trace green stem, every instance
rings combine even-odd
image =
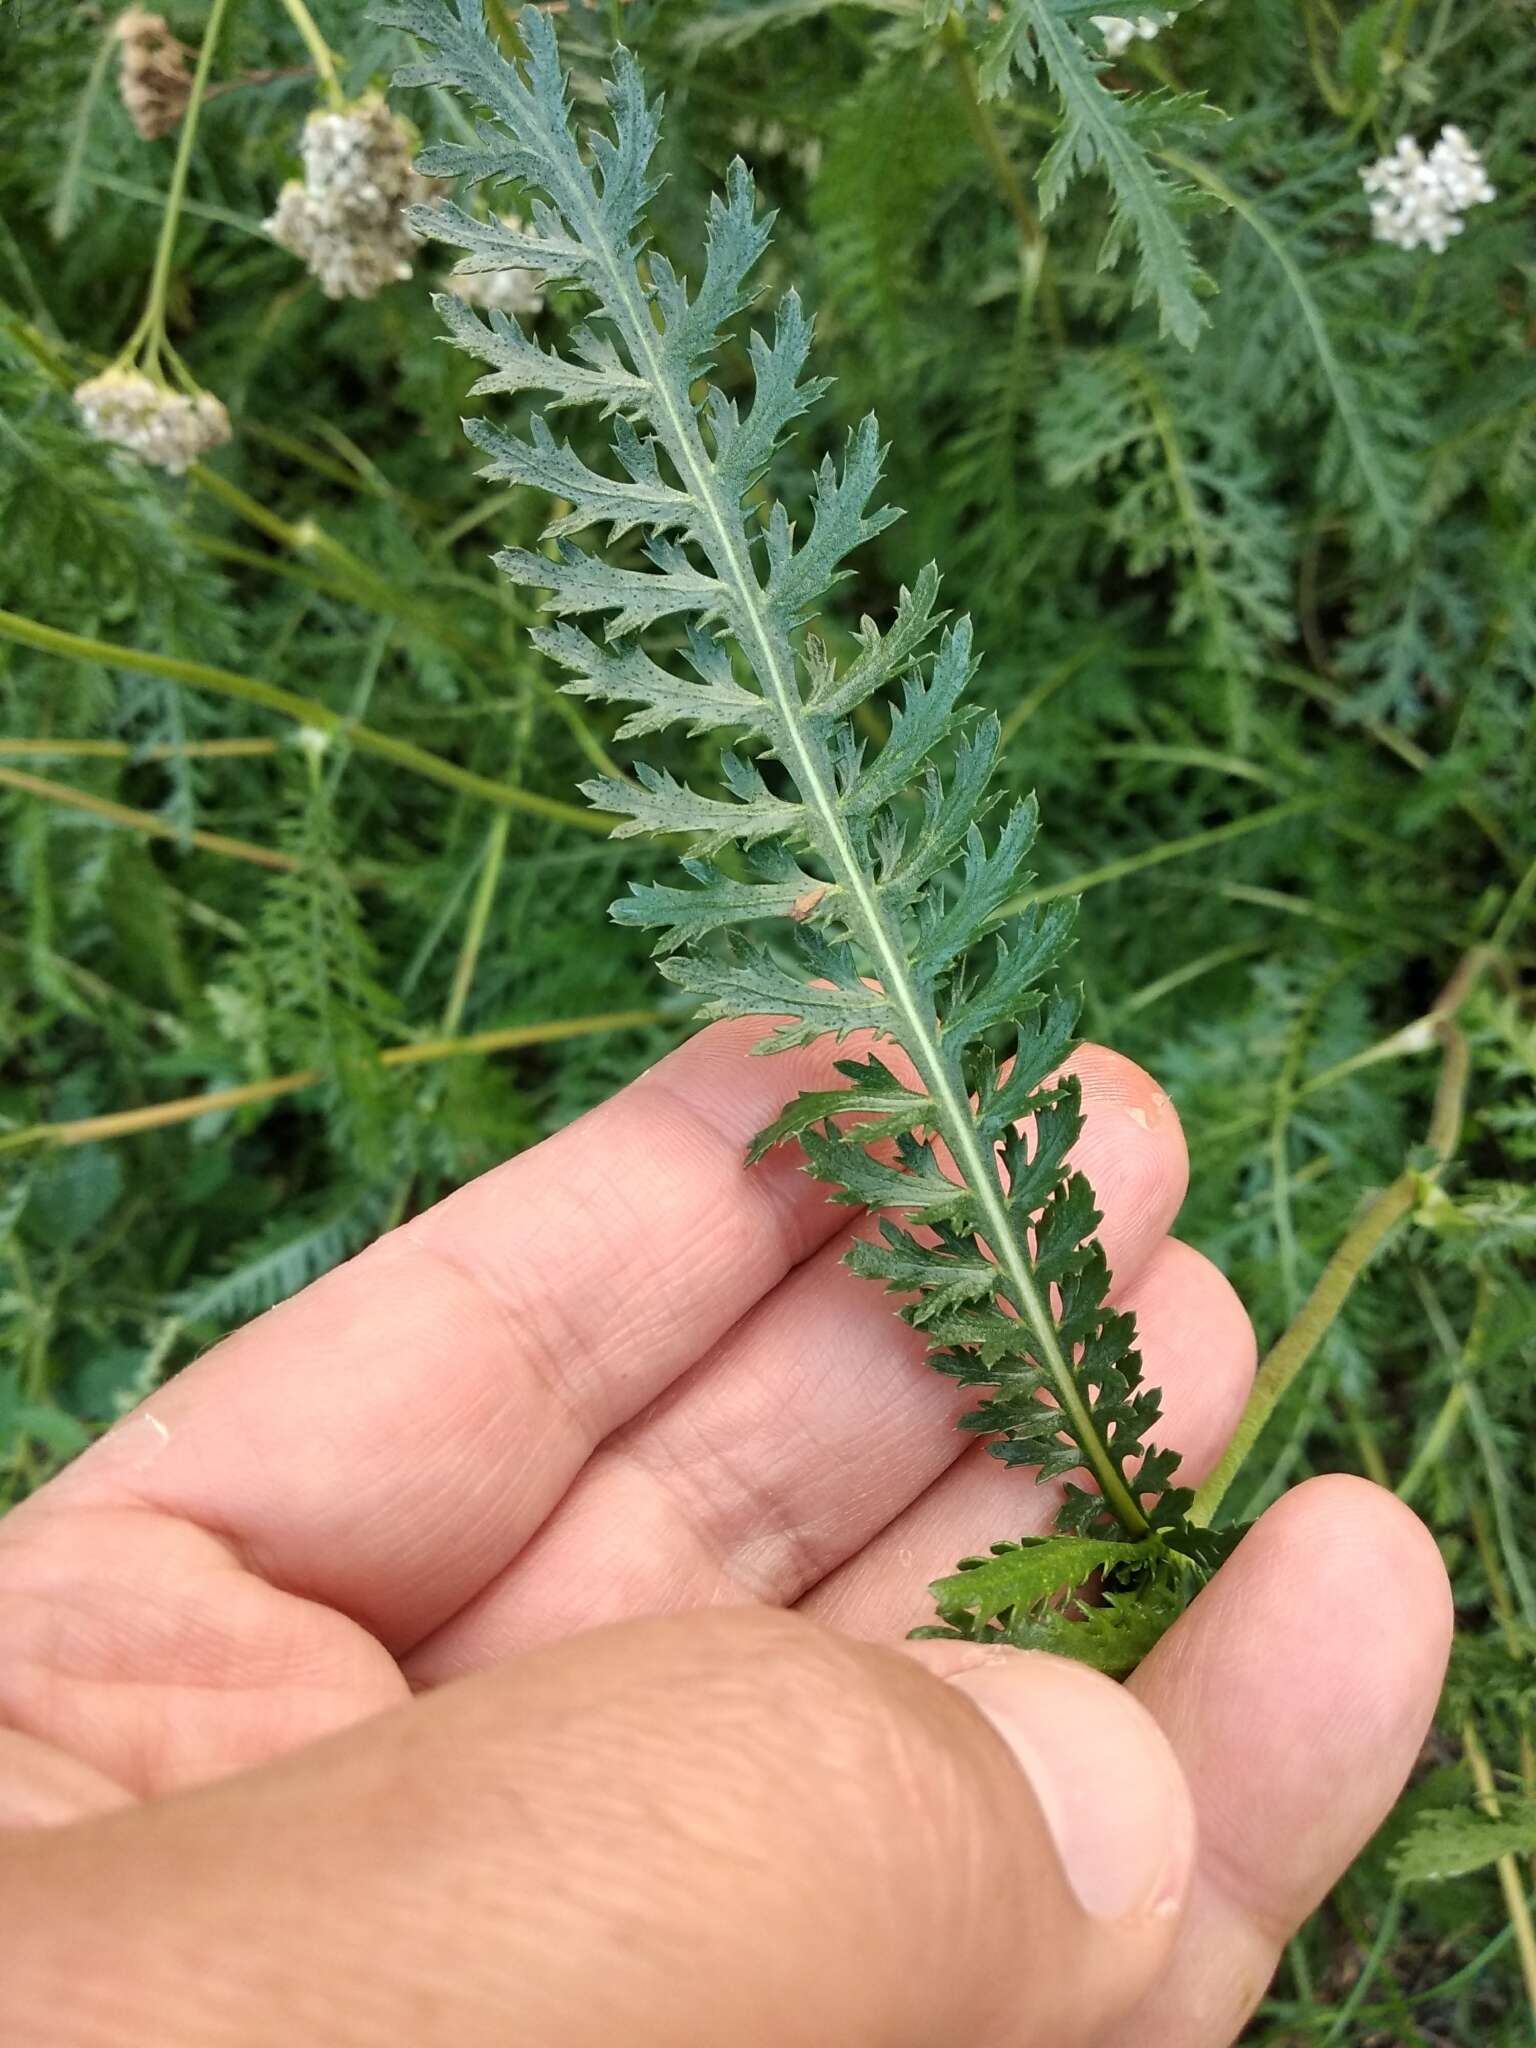
[[[510,821],[507,812],[500,812],[492,822],[475,894],[442,1021],[442,1031],[448,1035],[456,1031],[468,999],[503,865]]]
[[[158,743],[136,746],[128,741],[105,739],[0,738],[0,757],[113,759],[133,763],[185,759],[269,757],[277,752],[278,742],[262,738],[238,738]]]
[[[1326,321],[1308,278],[1285,239],[1276,233],[1260,211],[1238,191],[1203,163],[1166,148],[1157,152],[1160,159],[1210,192],[1242,219],[1263,245],[1288,285],[1350,450],[1389,539],[1394,559],[1401,560],[1408,550],[1408,538],[1392,486],[1373,441],[1369,421],[1335,353]]]
[[[1453,1021],[1445,1017],[1437,1027],[1445,1053],[1427,1138],[1437,1163],[1428,1176],[1409,1166],[1378,1194],[1333,1253],[1304,1305],[1260,1365],[1244,1414],[1217,1467],[1197,1493],[1191,1519],[1209,1526],[1241,1467],[1276,1408],[1333,1325],[1365,1267],[1420,1201],[1426,1178],[1433,1178],[1452,1156],[1459,1141],[1464,1112],[1469,1059],[1465,1037]]]
[[[325,704],[255,678],[194,661],[150,653],[77,635],[0,609],[0,638],[67,658],[158,676],[215,694],[248,702],[302,725],[341,735],[360,751],[380,757],[432,781],[503,807],[605,835],[617,821],[608,814],[587,810],[479,774],[444,759],[415,744],[349,721]]]
[[[0,1136],[0,1153],[40,1146],[69,1148],[177,1125],[211,1114],[259,1104],[319,1085],[326,1077],[323,1069],[313,1068],[124,1111],[31,1126]],[[492,1029],[458,1038],[450,1035],[390,1048],[377,1055],[377,1065],[386,1069],[537,1046],[606,1032],[642,1028],[661,1021],[662,1011],[641,1009]]]
[[[200,46],[189,96],[179,131],[176,154],[154,259],[147,302],[139,323],[115,361],[115,368],[135,358],[142,347],[147,350],[143,365],[151,374],[160,375],[160,353],[164,343],[164,311],[174,245],[189,173],[202,104],[205,97],[217,40],[228,0],[213,0]]]
[[[947,59],[955,75],[973,134],[1002,196],[1017,224],[1022,244],[1026,287],[1031,297],[1038,297],[1048,334],[1057,347],[1064,347],[1068,338],[1057,289],[1048,266],[1048,243],[1043,227],[979,91],[975,68],[961,30],[951,21],[943,36]]]
[[[1497,1860],[1496,1871],[1520,1961],[1525,1990],[1532,2019],[1536,2023],[1536,1930],[1515,1855],[1507,1854]],[[1474,1721],[1468,1716],[1462,1727],[1463,1748],[1482,1810],[1496,1820],[1502,1812],[1491,1766]]]
[[[234,858],[274,870],[293,871],[301,864],[293,857],[278,850],[212,832],[181,829],[168,818],[117,803],[81,789],[0,765],[0,785],[67,808],[78,810],[147,837],[161,839]]]
[[[1183,443],[1163,386],[1134,351],[1119,351],[1117,357],[1140,392],[1163,455],[1178,514],[1188,538],[1191,560],[1209,635],[1211,666],[1222,675],[1227,702],[1228,726],[1233,746],[1240,755],[1246,750],[1250,724],[1248,691],[1234,652],[1231,615],[1216,574],[1210,526],[1197,497]]]
[[[1316,19],[1314,0],[1303,0],[1302,12],[1311,71],[1320,94],[1330,111],[1341,118],[1347,116],[1351,110],[1349,98],[1337,86],[1327,68],[1321,45],[1321,38]]]
[[[1075,894],[1183,856],[1226,844],[1246,835],[1320,808],[1325,801],[1319,794],[1288,799],[1249,816],[1195,833],[1164,841],[1151,848],[1078,873],[1059,882],[1032,888],[1012,897],[995,915],[1005,918],[1026,907]]]
[[[345,600],[374,607],[431,638],[476,669],[489,671],[491,666],[480,647],[429,608],[415,602],[311,518],[290,522],[214,470],[195,462],[187,470],[190,478],[244,521],[295,553],[311,554],[328,564],[342,580],[339,593]],[[584,754],[601,773],[622,780],[622,772],[603,747],[574,701],[549,683],[535,667],[527,670],[532,687],[564,722]],[[496,591],[476,585],[477,592],[499,604]]]
[[[1282,665],[1266,671],[1273,680],[1298,690],[1347,720],[1352,718],[1347,693],[1304,669]],[[1359,729],[1417,773],[1425,776],[1435,770],[1436,761],[1413,741],[1386,722],[1369,718],[1357,721]],[[1454,797],[1459,808],[1474,823],[1514,871],[1520,870],[1517,856],[1500,822],[1476,796],[1463,793]]]
[[[329,106],[334,110],[343,106],[344,101],[333,54],[325,42],[304,0],[282,0],[283,5],[308,50],[317,75],[324,87]]]

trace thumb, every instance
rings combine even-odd
[[[1193,1856],[1191,1807],[1170,1751],[1144,1708],[1100,1676],[1049,1657],[936,1644],[913,1655],[848,1643],[786,1613],[746,1609],[606,1628],[449,1687],[260,1769],[145,1806],[15,1838],[0,1859],[0,1905],[17,1962],[0,2000],[18,2039],[215,2048],[319,2039],[342,2048],[479,2048],[514,2040],[538,2048],[827,2048],[953,2048],[1074,2048],[1132,2005],[1164,1964]],[[79,1930],[90,1930],[90,1984],[79,1975]]]

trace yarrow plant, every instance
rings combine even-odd
[[[317,109],[307,118],[301,142],[304,177],[287,182],[265,227],[274,239],[300,258],[328,298],[370,299],[386,286],[409,278],[419,239],[407,224],[405,209],[427,197],[432,187],[413,170],[414,133],[374,93],[349,105]]]
[[[400,82],[452,87],[492,117],[475,142],[430,148],[420,168],[473,183],[513,180],[532,193],[533,234],[444,205],[416,211],[414,226],[467,248],[475,265],[531,269],[584,295],[591,311],[564,353],[539,348],[502,312],[484,322],[458,298],[438,300],[455,344],[490,365],[476,393],[548,392],[552,405],[596,404],[613,419],[614,472],[595,471],[536,414],[526,441],[483,419],[467,425],[494,478],[557,498],[553,556],[507,549],[497,563],[514,581],[546,590],[560,622],[534,636],[580,696],[633,706],[618,735],[637,738],[671,725],[735,733],[720,760],[724,794],[703,793],[648,765],[583,785],[591,801],[620,815],[619,836],[658,832],[692,840],[683,884],[639,883],[611,911],[620,924],[658,929],[662,969],[713,1017],[777,1017],[761,1051],[853,1038],[840,1089],[802,1094],[754,1142],[749,1159],[793,1138],[833,1198],[880,1214],[879,1241],[856,1243],[847,1263],[895,1292],[939,1371],[984,1394],[961,1426],[987,1435],[994,1456],[1066,1484],[1058,1535],[998,1545],[935,1587],[941,1634],[1059,1647],[1113,1672],[1131,1668],[1215,1563],[1223,1545],[1190,1523],[1174,1455],[1149,1441],[1160,1403],[1141,1378],[1133,1318],[1112,1308],[1092,1189],[1068,1159],[1083,1124],[1079,1083],[1060,1069],[1072,1045],[1077,1001],[1054,984],[1076,909],[1015,904],[1038,820],[1032,799],[997,817],[989,785],[1000,729],[965,703],[976,660],[970,625],[940,610],[938,571],[926,568],[883,629],[866,618],[853,659],[840,666],[811,624],[851,553],[898,515],[872,507],[882,455],[872,416],[815,473],[808,533],[761,492],[788,431],[827,387],[805,373],[812,328],[793,291],[748,345],[756,393],[747,411],[706,380],[770,236],[739,158],[709,212],[704,274],[692,291],[648,234],[658,116],[627,53],[618,52],[608,93],[613,130],[573,131],[553,31],[542,12],[520,16],[527,68],[517,68],[491,41],[478,0],[398,0],[384,16],[436,50]],[[642,567],[621,566],[571,538],[595,527],[645,534]],[[854,715],[882,696],[890,700],[889,739],[869,756]],[[652,656],[645,629],[683,620],[682,659]],[[569,621],[601,618],[596,637]]]
[[[1371,196],[1370,211],[1374,238],[1408,251],[1422,246],[1439,255],[1464,228],[1464,213],[1471,207],[1493,201],[1497,196],[1479,153],[1459,127],[1447,123],[1427,154],[1414,137],[1402,136],[1392,151],[1361,171],[1362,185]]]
[[[129,8],[114,25],[122,60],[120,83],[124,102],[142,139],[155,139],[179,125],[181,129],[145,307],[130,337],[105,371],[76,385],[73,396],[80,419],[91,436],[121,448],[145,464],[178,475],[231,437],[230,417],[222,401],[201,388],[166,336],[165,312],[172,254],[198,121],[227,0],[214,0],[192,74],[186,74],[186,50],[168,34],[162,18]]]
[[[664,7],[546,7],[582,119],[573,150],[605,203],[616,188],[585,140],[619,28],[669,99],[646,239],[609,236],[598,291],[579,275],[543,280],[535,178],[458,193],[486,255],[408,246],[414,279],[331,300],[281,245],[250,231],[300,173],[305,115],[355,105],[404,45],[339,0],[106,9],[0,0],[0,1505],[19,1499],[172,1370],[406,1216],[568,1123],[675,1042],[681,995],[630,918],[734,889],[769,914],[665,955],[693,974],[733,967],[732,934],[803,995],[835,979],[804,946],[886,979],[773,738],[724,721],[765,696],[740,603],[604,636],[620,613],[539,620],[596,648],[564,675],[524,632],[537,597],[482,559],[485,533],[570,583],[604,566],[662,597],[676,590],[646,542],[721,583],[699,541],[602,525],[542,543],[572,452],[627,511],[664,488],[692,502],[604,308],[642,305],[674,342],[654,248],[703,288],[709,188],[737,152],[779,209],[759,276],[816,281],[811,369],[838,382],[787,426],[740,502],[742,547],[765,590],[775,503],[795,567],[816,523],[816,470],[873,406],[884,492],[911,509],[838,562],[788,636],[804,728],[945,565],[933,632],[906,658],[927,703],[954,617],[972,611],[986,659],[921,766],[865,818],[910,737],[902,668],[825,727],[839,798],[912,969],[931,918],[970,917],[965,843],[909,902],[894,889],[926,830],[929,766],[959,824],[959,774],[1001,720],[982,860],[1032,786],[1050,826],[952,972],[934,973],[941,1056],[969,991],[1081,892],[1073,952],[1026,991],[1044,1001],[958,1049],[967,1080],[1051,1016],[1062,969],[1091,989],[1091,1029],[1154,1075],[1177,1104],[1194,1172],[1178,1236],[1211,1258],[1246,1306],[1264,1355],[1244,1421],[1216,1471],[1204,1469],[1238,1394],[1232,1319],[1178,1245],[1119,1264],[1124,1299],[1146,1304],[1138,1347],[1192,1427],[1165,1488],[1127,1445],[1125,1491],[1150,1518],[1197,1471],[1187,1522],[1244,1520],[1293,1480],[1340,1469],[1383,1477],[1436,1531],[1455,1578],[1462,1648],[1413,1804],[1299,1939],[1253,2042],[1289,2048],[1339,2032],[1333,1987],[1350,1984],[1351,2040],[1526,2041],[1536,2006],[1536,1497],[1520,1465],[1536,1427],[1536,586],[1530,576],[1535,271],[1518,224],[1536,208],[1536,74],[1511,49],[1508,6],[1311,7],[928,0],[921,8],[671,0]],[[1123,1663],[1201,1571],[1110,1513],[940,1586],[939,1627],[1073,1637]],[[680,833],[605,843],[611,817],[567,801],[583,772],[625,779],[635,755],[701,803],[743,803],[686,716],[617,738],[660,710],[580,693],[665,688],[790,811],[784,836],[683,850]],[[873,1257],[934,1255],[901,1300],[984,1396],[1023,1385],[1039,1359],[988,1361],[969,1312],[996,1308],[1012,1344],[1028,1341],[991,1233],[894,1206]],[[782,369],[773,304],[738,315],[689,299],[714,365],[666,387],[718,470]],[[1375,242],[1361,167],[1457,122],[1498,203],[1438,184],[1464,229],[1435,254]],[[872,1056],[894,1076],[890,1115],[914,1118],[827,1180],[948,1175],[912,1054],[871,1034],[838,1046],[854,1070],[810,1147],[874,1132]],[[1097,1313],[1081,1237],[1008,1215],[1065,1369],[1087,1377],[1066,1325]],[[465,399],[483,363],[441,346],[428,280],[464,301],[474,347],[504,347],[576,387]],[[461,413],[531,450],[547,474],[488,487],[448,452]],[[1056,1493],[981,1457],[997,1532],[1044,1528]],[[185,486],[154,464],[240,394],[234,437]],[[1034,1105],[1021,1068],[1024,1171],[1048,1175],[1069,1103]],[[862,1374],[847,1485],[868,1492],[873,1447],[891,1439]],[[474,142],[439,87],[390,98],[415,127]],[[1105,1108],[1133,1173],[1168,1138]],[[488,7],[493,38],[518,50],[508,9]]]

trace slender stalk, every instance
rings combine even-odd
[[[1275,789],[1284,789],[1284,779],[1241,756],[1202,747],[1159,743],[1124,743],[1098,745],[1093,751],[1096,758],[1136,762],[1149,761],[1190,767]]]
[[[334,110],[345,104],[333,54],[326,44],[304,0],[282,0],[283,5],[308,50],[317,76],[323,85],[329,106]]]
[[[466,770],[410,742],[349,721],[325,704],[250,676],[178,657],[158,655],[78,635],[0,609],[0,637],[44,652],[163,677],[215,694],[255,704],[303,726],[343,735],[354,748],[392,762],[429,780],[502,807],[605,835],[618,820]]]
[[[0,785],[93,815],[107,822],[149,837],[186,845],[274,870],[295,871],[301,864],[291,856],[276,849],[200,829],[183,830],[162,816],[124,805],[83,790],[0,765]]]
[[[1223,967],[1270,949],[1264,940],[1248,940],[1225,945],[1185,963],[1154,981],[1143,985],[1120,1006],[1121,1016],[1134,1015],[1187,984]]]
[[[501,811],[492,822],[473,901],[442,1022],[445,1035],[456,1031],[468,999],[499,881],[505,854],[509,827],[508,815]]]
[[[1209,523],[1202,515],[1182,440],[1163,386],[1135,351],[1116,352],[1134,384],[1139,388],[1160,447],[1180,519],[1189,542],[1190,554],[1205,616],[1212,665],[1223,677],[1231,744],[1240,756],[1246,749],[1251,721],[1250,693],[1233,649],[1230,611],[1215,572]]]
[[[146,348],[145,367],[151,374],[160,375],[160,352],[165,345],[164,314],[172,257],[203,101],[206,94],[214,53],[228,0],[213,0],[200,44],[188,101],[184,112],[153,265],[147,302],[139,323],[116,360],[119,365],[135,357],[141,347]]]
[[[1016,734],[1045,704],[1110,644],[1108,640],[1094,640],[1081,647],[1049,673],[1024,696],[1002,721],[999,738],[999,751],[1005,753]]]
[[[308,516],[300,522],[289,522],[205,464],[193,463],[187,474],[238,516],[286,548],[302,554],[312,554],[328,564],[343,580],[337,594],[347,601],[367,604],[430,636],[473,667],[500,676],[500,667],[489,661],[480,647],[432,608],[416,603]],[[534,667],[527,671],[531,686],[566,724],[586,757],[604,774],[622,779],[622,772],[605,750],[574,701],[549,683]],[[476,585],[477,593],[501,603],[495,588]]]
[[[1342,118],[1351,112],[1351,104],[1348,97],[1339,87],[1330,74],[1323,53],[1314,0],[1303,0],[1302,13],[1312,75],[1325,104],[1332,113]]]
[[[1462,1126],[1469,1059],[1465,1036],[1448,1017],[1439,1024],[1444,1059],[1426,1140],[1438,1163],[1427,1175],[1409,1166],[1373,1200],[1336,1249],[1303,1306],[1260,1365],[1247,1406],[1220,1462],[1197,1494],[1191,1518],[1198,1524],[1209,1525],[1242,1465],[1277,1406],[1332,1327],[1363,1270],[1423,1197],[1424,1187],[1454,1154]]]
[[[1533,896],[1536,892],[1536,859],[1527,868],[1505,906],[1490,941],[1490,950],[1495,952],[1506,946],[1530,908]]]
[[[155,1008],[127,990],[118,987],[88,969],[45,946],[0,931],[0,951],[34,962],[40,958],[60,977],[69,981],[93,1002],[127,1011],[151,1026],[173,1047],[182,1047],[187,1037],[185,1026],[172,1014]]]
[[[1325,800],[1321,795],[1307,795],[1286,800],[1249,816],[1213,828],[1161,842],[1157,846],[1081,872],[1062,881],[1029,889],[1008,900],[996,914],[1000,920],[1026,907],[1077,894],[1171,860],[1226,844],[1246,835],[1322,807]]]
[[[0,1136],[0,1152],[37,1147],[65,1148],[129,1136],[276,1099],[320,1084],[327,1078],[323,1068],[312,1068],[133,1109],[84,1118],[34,1125]],[[446,1036],[386,1049],[378,1055],[378,1066],[388,1069],[547,1044],[607,1032],[642,1028],[659,1021],[664,1013],[656,1009],[638,1009],[549,1022],[496,1028],[460,1037]]]
[[[1210,192],[1241,218],[1266,248],[1288,285],[1355,461],[1390,538],[1395,559],[1406,553],[1407,541],[1392,490],[1373,445],[1369,425],[1335,355],[1325,319],[1307,277],[1284,238],[1278,236],[1256,207],[1208,166],[1177,151],[1164,149],[1156,152],[1160,159]]]
[[[1381,1917],[1375,1939],[1346,1998],[1334,2014],[1327,2033],[1322,2038],[1320,2048],[1336,2048],[1350,2038],[1352,2024],[1396,1937],[1402,1916],[1403,1897],[1400,1889],[1394,1886]]]
[[[1048,244],[1044,229],[979,91],[975,68],[966,45],[964,34],[954,23],[948,24],[943,39],[947,59],[954,74],[976,142],[1019,229],[1027,290],[1039,302],[1048,334],[1057,347],[1064,347],[1068,336],[1056,287],[1048,266]]]
[[[0,738],[0,757],[110,759],[136,763],[177,759],[205,759],[269,757],[278,752],[278,742],[260,737],[219,739],[135,746],[132,742],[104,739]]]
[[[1426,775],[1436,766],[1434,759],[1412,740],[1385,721],[1373,719],[1358,720],[1359,729],[1417,773]],[[1265,672],[1274,680],[1291,687],[1344,717],[1349,715],[1349,700],[1343,691],[1304,669],[1282,665]],[[1475,824],[1513,870],[1519,871],[1519,859],[1501,824],[1484,803],[1472,794],[1461,794],[1455,800],[1459,808]]]
[[[1520,1961],[1525,1990],[1533,2022],[1536,2022],[1536,1931],[1516,1857],[1511,1853],[1497,1858],[1496,1871]],[[1475,1723],[1469,1715],[1461,1729],[1463,1748],[1482,1810],[1496,1820],[1502,1814],[1494,1775]]]

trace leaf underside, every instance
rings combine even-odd
[[[518,21],[527,59],[517,66],[491,41],[476,0],[392,0],[381,16],[430,48],[401,78],[457,90],[488,117],[475,143],[430,160],[473,184],[512,181],[530,230],[506,231],[454,208],[424,208],[417,223],[493,265],[542,270],[591,302],[562,354],[538,346],[509,319],[442,300],[452,342],[491,366],[479,389],[597,407],[611,419],[612,469],[599,474],[537,414],[525,440],[479,420],[469,430],[497,476],[557,498],[548,554],[508,551],[497,560],[513,580],[544,590],[557,621],[536,637],[572,693],[623,707],[622,737],[673,727],[726,734],[718,787],[695,790],[646,765],[586,787],[626,833],[682,834],[693,846],[679,882],[634,884],[613,915],[655,930],[663,969],[709,1016],[774,1018],[764,1050],[844,1040],[838,1085],[800,1095],[754,1143],[752,1157],[793,1138],[834,1199],[880,1212],[878,1237],[857,1242],[848,1263],[890,1288],[939,1370],[980,1392],[962,1426],[986,1435],[993,1455],[1062,1485],[1058,1537],[1014,1546],[936,1588],[942,1631],[1042,1642],[1120,1672],[1160,1633],[1213,1561],[1185,1520],[1190,1494],[1172,1484],[1176,1457],[1149,1442],[1159,1398],[1141,1379],[1133,1318],[1111,1308],[1093,1191],[1069,1159],[1083,1122],[1079,1083],[1060,1069],[1073,1044],[1077,1002],[1054,985],[1076,910],[1062,902],[1010,912],[1038,826],[1032,799],[999,813],[989,787],[1000,731],[965,702],[975,663],[969,621],[944,619],[932,568],[901,594],[889,623],[862,622],[853,658],[838,665],[810,626],[853,553],[897,514],[874,504],[883,453],[871,418],[812,473],[804,525],[761,489],[769,460],[824,387],[806,374],[811,325],[792,292],[747,343],[754,395],[745,407],[705,380],[727,329],[754,297],[750,277],[770,230],[739,160],[709,211],[703,275],[691,288],[647,237],[658,116],[627,53],[615,55],[607,129],[574,130],[551,23],[534,9]],[[868,699],[882,698],[890,737],[869,754],[851,716]]]

